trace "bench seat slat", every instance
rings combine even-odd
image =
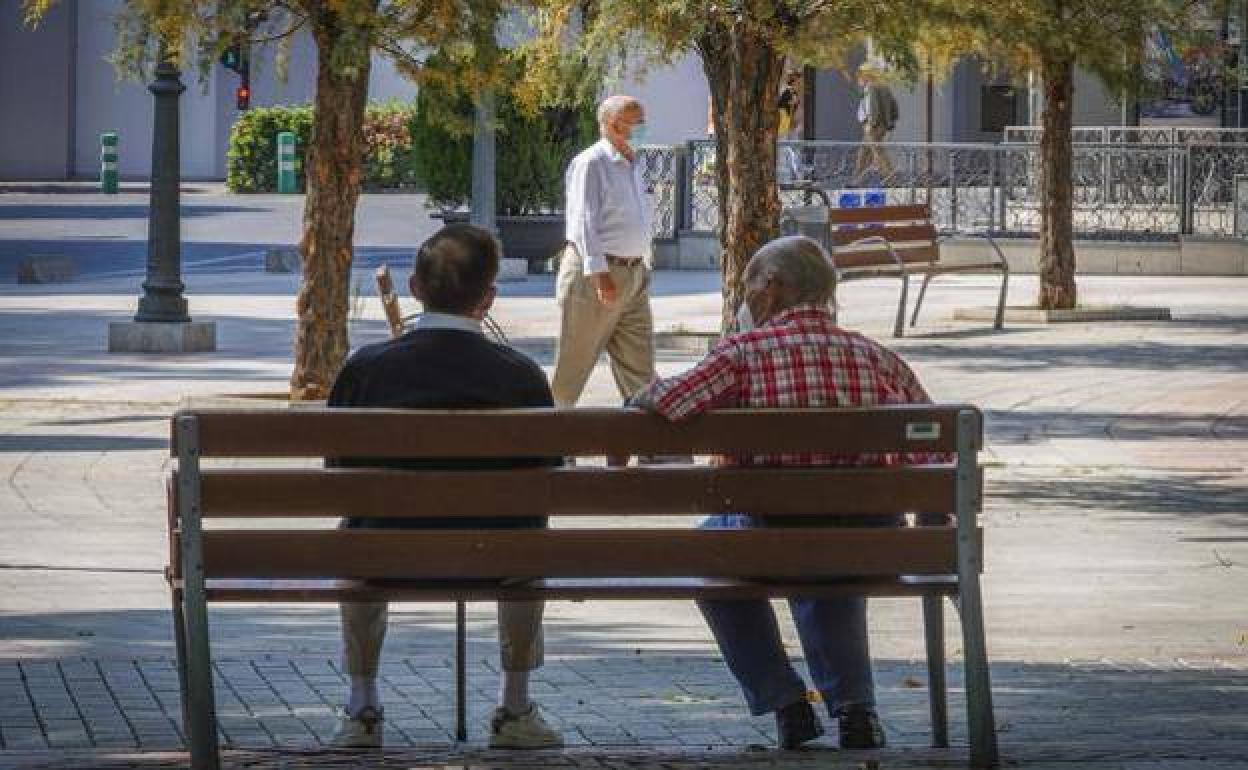
[[[647,577],[814,578],[822,576],[865,576],[895,574],[947,574],[956,571],[955,530],[947,527],[921,528],[780,528],[737,530],[632,529],[521,530],[210,530],[203,533],[204,569],[208,578],[399,578],[492,579],[529,575],[556,578],[599,577]]]
[[[200,476],[204,517],[353,516],[363,517],[482,516],[714,514],[724,512],[763,512],[779,515],[823,514],[874,515],[913,512],[953,512],[956,475],[951,465],[868,468],[723,468],[700,466],[609,469],[588,467],[510,471],[409,471],[366,468],[336,469],[209,470]]]
[[[945,406],[902,406],[861,409],[722,410],[674,425],[655,415],[614,409],[542,409],[498,410],[485,413],[358,409],[292,409],[222,410],[200,409],[178,413],[197,418],[201,457],[495,457],[642,454],[780,453],[815,452],[842,454],[888,451],[954,451],[956,413],[975,407]],[[940,424],[938,439],[907,439],[907,426],[929,422]]]
[[[643,579],[553,579],[512,586],[485,586],[465,582],[432,584],[415,581],[359,581],[326,579],[274,580],[212,579],[207,582],[208,600],[223,602],[448,601],[477,601],[544,599],[582,600],[601,599],[727,599],[862,595],[895,597],[927,595],[955,595],[957,591],[956,575],[918,577],[889,577],[839,580],[824,582],[763,582],[701,578]],[[173,581],[173,588],[181,589],[180,581]]]

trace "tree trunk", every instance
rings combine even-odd
[[[777,103],[785,60],[770,41],[739,22],[731,25],[712,24],[698,39],[697,45],[710,86],[716,143],[716,167],[722,253],[723,330],[729,329],[743,296],[742,274],[748,261],[755,251],[778,233],[781,209],[777,185],[776,160],[779,119]]]
[[[1043,309],[1068,309],[1076,306],[1075,263],[1072,215],[1072,182],[1073,164],[1072,131],[1073,67],[1069,60],[1046,59],[1042,65],[1045,95],[1041,149],[1039,295],[1036,303]]]
[[[323,3],[312,13],[312,32],[316,43],[318,68],[314,119],[305,168],[307,183],[301,249],[303,276],[297,300],[297,324],[290,398],[294,400],[317,400],[326,398],[349,350],[347,322],[350,277],[353,258],[354,217],[361,187],[363,143],[362,130],[368,93],[371,52],[365,31],[356,28]]]

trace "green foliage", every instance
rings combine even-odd
[[[497,211],[501,215],[526,215],[557,212],[563,209],[563,173],[568,163],[575,154],[595,140],[597,131],[593,107],[544,109],[536,113],[526,112],[514,97],[499,97],[497,109],[496,192]],[[449,96],[432,87],[421,91],[413,124],[414,156],[417,176],[423,183],[432,205],[445,209],[455,209],[469,202],[471,191],[472,137],[464,128],[471,125],[474,107],[466,96]]]
[[[256,108],[241,114],[231,131],[227,161],[227,188],[234,193],[275,192],[277,173],[276,138],[281,131],[294,132],[296,139],[296,178],[299,191],[304,191],[304,156],[310,140],[315,111],[310,105]],[[413,187],[418,183],[414,126],[415,111],[412,106],[399,103],[372,104],[367,109],[364,128],[365,151],[363,184],[366,189],[392,189]]]
[[[280,132],[289,131],[295,134],[296,142],[295,170],[298,188],[302,193],[305,184],[304,171],[304,156],[309,143],[314,113],[310,105],[254,108],[241,114],[231,130],[227,155],[227,190],[238,193],[275,192],[277,177],[277,137]]]

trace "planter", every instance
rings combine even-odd
[[[496,220],[505,259],[525,259],[530,273],[545,273],[548,260],[559,253],[565,243],[565,220],[562,214],[555,215],[499,216]],[[469,222],[469,213],[461,211],[437,212],[433,216],[448,224]]]

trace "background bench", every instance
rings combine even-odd
[[[538,410],[443,412],[308,408],[183,411],[173,417],[173,450],[178,462],[170,483],[170,578],[184,715],[193,768],[219,767],[206,604],[212,602],[446,601],[516,599],[676,599],[851,595],[920,597],[923,604],[934,746],[947,746],[942,596],[960,598],[972,762],[981,767],[995,764],[997,756],[980,598],[981,535],[977,522],[983,485],[976,459],[982,436],[981,415],[972,407],[940,406],[845,410],[722,411],[674,425],[652,415],[622,410]],[[497,471],[413,471],[322,467],[326,457],[475,457],[741,453],[746,452],[952,452],[950,464],[860,468],[740,468],[699,465],[616,468],[588,466]],[[880,516],[916,511],[953,514],[956,524],[924,527],[841,527],[714,530],[645,527],[524,530],[379,530],[330,528],[338,517],[506,516],[609,517],[746,512]],[[464,615],[457,612],[456,674],[458,738],[464,737]],[[541,577],[521,585],[482,585],[481,578]],[[322,528],[292,526],[287,517],[323,518]]]
[[[1002,274],[994,325],[995,329],[1002,329],[1008,287],[1009,265],[994,238],[982,233],[993,253],[991,259],[950,263],[941,261],[941,237],[931,221],[929,206],[923,204],[852,208],[832,207],[826,193],[816,188],[799,188],[823,199],[824,206],[792,208],[785,215],[786,230],[810,234],[825,245],[836,267],[838,283],[871,277],[897,277],[902,281],[893,335],[903,337],[910,276],[922,275],[923,279],[910,321],[911,326],[915,325],[930,282],[937,275],[959,272],[992,270]]]

